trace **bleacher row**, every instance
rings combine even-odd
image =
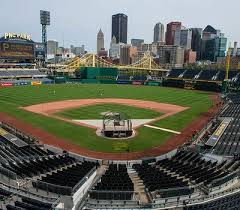
[[[188,70],[184,69],[172,69],[168,74],[167,72],[166,78],[171,79],[171,78],[174,79],[192,80],[207,81],[223,81],[225,78],[225,71],[221,70],[209,70],[191,69]],[[240,82],[240,75],[238,71],[232,71],[229,71],[229,79],[234,82]]]
[[[36,69],[31,70],[27,69],[17,69],[19,70],[15,69],[13,70],[5,69],[0,69],[0,78],[13,78],[30,77],[46,77],[46,74],[43,73]]]
[[[48,174],[35,182],[33,182],[33,187],[47,191],[63,195],[71,195],[73,191],[73,188],[86,176],[94,167],[98,166],[98,164],[91,162],[85,161],[82,163],[77,163],[73,165],[58,171],[51,174]]]
[[[31,147],[30,145],[22,147],[17,147],[11,142],[7,140],[0,136],[0,166],[4,168],[15,174],[20,178],[31,177],[35,176],[55,170],[62,167],[76,162],[76,160],[66,155],[53,155],[53,153],[49,151],[45,151],[38,147]]]
[[[66,153],[60,154],[56,154],[48,150],[43,150],[40,146],[36,145],[30,145],[19,147],[12,142],[6,139],[2,136],[0,136],[0,172],[6,176],[12,179],[21,179],[37,177],[42,176],[32,183],[33,187],[58,194],[71,194],[73,189],[93,168],[97,166],[97,163],[88,162],[86,161],[82,163],[71,157]],[[67,193],[63,190],[68,187]]]
[[[224,198],[217,199],[213,201],[208,202],[204,204],[195,205],[191,206],[184,207],[183,210],[239,210],[240,208],[240,193],[235,193],[235,194],[228,196],[222,197]]]
[[[223,113],[221,113],[220,117],[225,117],[232,118],[232,119],[225,131],[218,141],[216,145],[213,149],[214,154],[228,156],[240,155],[240,94],[236,93],[232,94],[228,94],[227,97],[229,101],[227,109],[225,109]]]
[[[4,189],[0,188],[0,202],[2,201],[6,201],[3,203],[7,204],[5,206],[7,210],[48,210],[52,209],[52,203],[44,201],[39,201],[39,200],[23,196],[19,196],[21,195],[11,193],[11,192]],[[7,203],[7,200],[10,200],[10,203]],[[3,206],[2,204],[1,206]]]
[[[13,204],[10,204],[6,205],[7,210],[51,210],[52,208],[52,204],[50,203],[43,202],[36,200],[31,199],[26,197],[21,197],[20,199],[21,201],[18,200],[14,202],[14,206]]]
[[[152,165],[146,164],[136,164],[132,167],[138,172],[140,178],[142,179],[147,189],[151,192],[156,191],[160,191],[161,197],[172,196],[178,196],[193,193],[193,189],[189,186],[202,184],[206,186],[210,184],[215,180],[220,179],[226,176],[240,167],[239,162],[231,161],[224,161],[219,164],[216,162],[206,161],[197,153],[181,151],[176,154],[176,155],[169,159],[164,159],[159,161]],[[167,192],[164,190],[168,190]]]
[[[132,198],[133,193],[134,189],[133,184],[128,174],[127,170],[126,165],[115,165],[111,164],[106,172],[101,178],[100,182],[97,183],[97,184],[90,193],[90,198],[104,200],[131,200]]]
[[[147,76],[143,75],[136,75],[132,76],[124,75],[118,75],[117,80],[118,81],[139,81],[143,82],[147,80]]]

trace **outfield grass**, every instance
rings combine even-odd
[[[55,113],[56,115],[68,118],[69,119],[76,119],[74,120],[82,119],[100,119],[104,118],[102,113],[107,112],[113,112],[122,113],[126,114],[129,118],[130,119],[153,119],[157,117],[161,116],[161,113],[151,110],[147,109],[134,107],[125,105],[117,104],[113,104],[109,103],[111,104],[100,104],[87,106],[71,109],[66,109],[62,111]]]
[[[176,130],[180,130],[202,113],[207,111],[211,104],[211,101],[207,93],[180,89],[143,86],[115,85],[90,84],[86,85],[68,85],[23,86],[0,89],[0,112],[4,112],[10,115],[40,128],[59,137],[67,139],[73,143],[91,150],[109,152],[124,152],[127,148],[131,151],[140,151],[147,148],[158,146],[168,139],[172,134],[165,132],[144,127],[139,129],[138,135],[132,139],[124,142],[120,141],[106,139],[96,136],[94,131],[88,128],[74,125],[66,122],[32,113],[19,109],[19,107],[46,102],[54,101],[58,101],[70,99],[99,98],[128,98],[153,101],[173,104],[190,107],[190,109],[170,117],[154,123],[155,125]],[[103,92],[102,96],[98,93]]]

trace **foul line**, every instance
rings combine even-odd
[[[168,132],[176,134],[181,134],[181,132],[176,131],[168,129],[158,127],[149,125],[143,125],[146,127],[153,128],[151,129],[156,129]]]

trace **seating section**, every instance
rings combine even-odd
[[[202,71],[198,69],[194,69],[196,70],[187,70],[184,74],[182,78],[185,79],[195,79],[195,77]]]
[[[1,188],[0,189],[0,202],[3,201],[5,202],[1,203],[1,207],[8,210],[48,210],[52,209],[52,203],[46,202],[48,201],[43,201],[37,200],[33,198],[26,197],[22,195],[19,195],[15,193],[13,193],[5,189]],[[17,200],[13,202],[14,201],[12,199],[14,194],[14,200]]]
[[[201,158],[201,157],[198,153],[183,151],[181,151],[178,153],[170,159],[165,159],[157,162],[158,166],[168,170],[177,174],[181,177],[183,177],[188,180],[192,183],[197,184],[203,183],[205,186],[212,183],[214,180],[219,179],[226,176],[230,173],[229,170],[234,163],[234,161],[229,162],[225,161],[219,164],[216,162],[207,161]]]
[[[0,167],[5,171],[5,175],[11,175],[6,172],[7,170],[21,178],[31,177],[45,173],[50,171],[55,170],[64,166],[71,165],[77,161],[73,158],[66,155],[52,155],[52,153],[44,150],[37,146],[30,146],[30,145],[22,147],[18,147],[11,142],[5,139],[4,137],[0,136]]]
[[[42,179],[35,183],[33,183],[33,186],[44,190],[60,194],[69,194],[71,193],[73,188],[87,175],[93,168],[97,166],[97,164],[92,162],[88,162],[86,161],[81,164],[79,163],[70,167],[54,172],[50,175],[49,174],[45,177],[42,177]],[[69,190],[64,191],[64,188],[72,188]],[[51,186],[49,188],[49,185],[53,185]],[[60,190],[59,189],[62,189],[62,191]]]
[[[100,181],[94,188],[90,193],[90,198],[94,199],[103,200],[131,200],[132,198],[133,193],[134,189],[133,184],[128,174],[127,170],[126,165],[119,165],[111,164],[105,174],[102,176]]]
[[[14,202],[14,206],[12,203],[7,205],[6,204],[6,209],[9,210],[51,210],[52,208],[52,204],[32,199],[33,198],[21,197],[20,199],[21,201],[18,200]]]
[[[236,165],[240,164],[233,161],[225,161],[221,163],[213,162],[204,160],[199,154],[194,152],[188,151],[181,151],[171,158],[161,160],[153,164],[136,164],[132,166],[137,172],[139,177],[142,179],[145,186],[150,192],[158,192],[162,198],[167,197],[171,197],[191,194],[195,191],[191,187],[191,185],[202,184],[206,186],[213,183],[213,181],[222,179],[227,176],[239,166]],[[218,184],[222,184],[220,181]],[[217,183],[216,181],[215,187]]]
[[[149,191],[162,190],[171,188],[186,187],[187,187],[187,182],[180,178],[180,179],[175,176],[170,175],[165,172],[154,165],[142,164],[144,165],[136,164],[132,167],[138,172],[139,177],[143,180],[144,185],[147,187]]]
[[[132,81],[146,81],[147,79],[148,78],[144,75],[136,75],[132,77]]]
[[[4,78],[19,77],[46,77],[47,75],[43,73],[36,69],[31,70],[27,69],[21,69],[15,70],[17,69],[11,70],[6,69],[4,70],[5,69],[0,69],[0,77]]]
[[[240,206],[240,193],[238,193],[228,196],[226,196],[220,199],[215,200],[210,202],[208,202],[204,204],[189,206],[182,208],[185,210],[218,210],[222,209],[229,210],[239,210]]]
[[[117,80],[120,81],[130,81],[130,77],[126,75],[118,75]]]
[[[191,69],[187,70],[183,69],[173,69],[167,74],[167,78],[170,79],[181,79],[201,81],[223,81],[225,78],[225,71],[219,70],[209,70]],[[239,74],[238,71],[232,71],[229,71],[229,79],[233,81],[238,79]]]
[[[1,188],[0,189],[0,201],[1,201],[9,197],[12,193],[8,191]]]
[[[173,69],[168,73],[167,77],[170,78],[177,78],[182,74],[183,74],[185,70],[183,69]]]
[[[200,75],[198,79],[199,80],[206,80],[211,81],[209,80],[214,80],[213,77],[217,75],[218,71],[214,70],[203,70]]]
[[[232,118],[232,120],[217,143],[213,150],[214,153],[218,155],[231,156],[236,155],[240,155],[240,94],[229,94],[227,97],[229,98],[230,102],[227,109],[219,116],[224,117],[228,117]]]

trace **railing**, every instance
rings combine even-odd
[[[82,186],[84,182],[85,182],[87,177],[89,178],[96,170],[97,167],[95,166],[80,180],[72,189],[72,193],[74,193],[78,190],[80,186]]]
[[[86,177],[90,177],[95,171],[96,170],[96,166],[95,166],[73,187],[71,187],[63,186],[46,182],[38,180],[37,181],[33,181],[33,185],[38,189],[38,188],[44,190],[55,193],[61,195],[69,195],[69,196],[73,195],[86,180]]]
[[[6,176],[14,180],[16,180],[18,178],[17,174],[7,169],[2,167],[1,165],[0,168],[0,173],[1,173]]]
[[[6,129],[9,132],[17,136],[19,136],[29,143],[34,143],[34,142],[38,143],[38,140],[37,140],[29,135],[26,134],[14,127],[4,122],[1,122],[0,124],[2,128]]]
[[[164,202],[158,203],[157,203],[152,204],[156,207],[178,207],[182,207],[187,205],[195,205],[209,202],[213,200],[220,199],[220,198],[228,196],[235,193],[240,193],[240,187],[236,188],[229,189],[221,192],[220,192],[205,196],[196,198],[194,198],[191,196],[190,195],[187,199],[186,196],[171,197],[159,199],[157,200],[157,199],[154,201],[159,201],[161,200]],[[222,188],[220,187],[219,187],[220,189]]]
[[[7,185],[5,183],[1,182],[0,183],[1,188],[11,192],[14,194],[19,195],[25,197],[29,197],[36,198],[34,199],[42,201],[55,202],[57,198],[58,197],[48,197],[50,196],[46,197],[38,194],[36,194],[27,190],[21,189],[18,188],[13,186]],[[39,199],[36,199],[37,197]]]
[[[69,197],[72,193],[72,188],[70,187],[62,186],[49,183],[41,181],[37,180],[39,181],[33,181],[33,186],[37,188],[35,189],[40,189],[44,190],[48,192],[52,192],[57,194],[60,195],[69,195]]]
[[[210,185],[212,187],[216,187],[230,181],[231,180],[232,180],[237,177],[239,177],[240,172],[238,170],[237,172],[233,172],[233,173],[227,175],[227,176],[214,180]]]

